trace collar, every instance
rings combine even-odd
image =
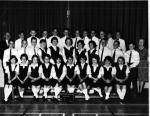
[[[24,65],[21,61],[20,66],[28,66],[28,62],[27,60],[25,64]]]

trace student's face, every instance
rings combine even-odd
[[[20,33],[19,36],[19,38],[24,39],[24,33]]]
[[[66,44],[67,46],[71,46],[71,41],[68,39],[67,38]]]
[[[24,63],[26,63],[27,60],[26,57],[22,57],[21,61]]]
[[[52,42],[53,46],[57,46],[58,42],[57,40],[53,40]]]
[[[14,58],[11,59],[11,64],[15,64],[16,63],[16,59]]]
[[[144,41],[145,40],[141,39],[139,41],[139,46],[144,46]]]
[[[117,49],[119,46],[120,45],[116,42],[115,41],[113,45],[114,49]]]
[[[104,40],[102,40],[101,43],[104,48],[106,45],[106,41]]]
[[[95,36],[95,31],[91,31],[91,35],[92,37]]]
[[[36,36],[36,31],[32,30],[30,33],[31,36]]]
[[[83,34],[84,38],[85,37],[88,35],[86,31],[84,31]]]
[[[105,63],[106,66],[110,66],[111,64],[109,60],[106,60]]]
[[[118,59],[118,61],[119,65],[123,65],[124,64],[123,59],[119,58],[121,59]]]
[[[79,37],[79,33],[78,29],[75,33],[75,36],[78,37]]]
[[[16,47],[15,46],[14,42],[12,41],[9,42],[9,47],[12,48]]]
[[[134,47],[136,47],[132,44],[129,45],[129,50],[134,50]]]
[[[116,34],[116,38],[119,39],[120,37],[120,33],[118,31]]]
[[[71,64],[73,63],[73,59],[72,58],[68,58],[68,63]]]
[[[61,59],[59,58],[57,58],[56,62],[59,63],[61,63]]]
[[[37,41],[36,40],[32,40],[32,43],[31,41],[32,46],[36,47],[35,46],[37,45]]]
[[[91,42],[89,45],[90,50],[91,49],[95,48],[94,47],[94,46]]]
[[[86,62],[84,58],[81,58],[80,60],[81,64],[85,63]]]
[[[111,33],[108,33],[107,36],[107,38],[111,38],[112,37]]]
[[[37,57],[34,57],[33,59],[33,63],[38,63],[38,61]]]
[[[58,32],[57,29],[54,29],[52,33],[54,36],[57,36]]]
[[[68,30],[64,30],[64,35],[67,36],[69,35],[69,31]]]
[[[22,44],[23,47],[27,47],[27,41],[23,41]]]
[[[44,59],[45,63],[49,63],[50,61],[49,57],[45,57]]]
[[[8,31],[5,35],[5,39],[8,40],[11,38],[10,32],[9,34]]]
[[[82,49],[83,47],[82,43],[78,43],[78,49]]]
[[[46,48],[46,44],[47,43],[43,42],[40,44],[41,48]]]
[[[47,35],[47,31],[43,31],[43,34],[42,34],[45,38]]]
[[[97,64],[97,59],[93,58],[92,59],[92,64]]]
[[[100,38],[104,38],[104,32],[102,30],[100,33]]]

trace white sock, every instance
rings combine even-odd
[[[4,91],[4,100],[7,101],[8,101],[8,97],[9,97],[12,91],[12,86],[5,86]]]
[[[24,91],[22,89],[19,93],[21,98],[23,98]]]
[[[60,92],[61,92],[62,88],[60,87],[54,87],[55,96],[53,96],[57,99]]]
[[[106,96],[105,99],[108,100],[109,98],[110,93],[108,92],[106,92]]]
[[[117,89],[117,92],[120,99],[122,98],[122,93],[120,89]]]
[[[126,89],[124,87],[122,90],[122,94],[121,99],[123,100],[125,96],[126,92]]]
[[[89,96],[87,92],[87,89],[85,89],[82,91],[85,96],[85,100],[89,100],[90,97]]]
[[[94,90],[98,92],[100,97],[103,97],[100,87],[98,90],[98,88],[94,88]]]
[[[47,87],[45,87],[43,88],[44,92],[43,96],[46,98],[47,98],[47,94],[49,90],[49,88]]]

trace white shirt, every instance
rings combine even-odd
[[[86,69],[87,76],[88,74],[90,78],[91,76],[91,69],[89,65],[87,65],[87,71]],[[78,64],[75,68],[75,70],[76,74],[80,75],[80,70]],[[82,64],[81,63],[82,70],[83,68],[85,64],[86,63]]]
[[[65,36],[61,38],[58,44],[59,48],[62,50],[65,45],[65,41],[67,37]]]
[[[114,40],[113,38],[109,38],[107,42],[107,47],[111,50],[113,50],[113,46]]]
[[[11,69],[12,71],[16,71],[17,65],[18,64],[14,64],[12,65],[11,63]],[[9,66],[6,66],[6,68],[5,73],[10,74]]]
[[[35,47],[35,51],[34,53],[34,47],[32,46],[27,46],[26,51],[27,56],[28,54],[28,59],[31,60],[33,55],[35,55],[35,53],[36,51],[36,56],[37,54],[37,52],[39,48],[37,46]]]
[[[94,73],[95,72],[99,65],[98,64],[96,65],[92,65],[93,69]],[[99,73],[97,77],[97,78],[101,78],[100,72],[100,68],[99,71]]]
[[[127,65],[126,71],[126,75],[127,77],[130,72],[129,68],[128,67]],[[124,65],[119,65],[119,69],[122,70]],[[116,71],[117,71],[117,70],[116,69]]]
[[[28,38],[27,37],[28,45],[29,46],[31,46],[31,40],[32,36]],[[40,47],[40,42],[39,38],[36,37],[34,38],[37,38],[37,46]]]
[[[111,56],[111,50],[109,48],[105,47],[104,46],[103,57],[102,54],[103,47],[102,46],[99,50],[99,56],[101,61],[101,57],[102,55],[102,60],[103,62],[106,56]]]
[[[16,40],[15,43],[15,49],[19,50],[21,47],[22,43],[22,39],[20,38]]]
[[[115,51],[115,64],[117,61],[119,59],[117,58],[121,56],[124,57],[124,55],[123,51],[119,50],[121,49],[116,49],[116,53],[114,48],[111,52],[111,56],[112,58]]]
[[[7,65],[6,63],[9,62],[10,56],[10,48],[9,48],[5,50],[4,49],[3,61],[3,65],[5,69]],[[18,58],[18,53],[17,49],[13,49],[15,48],[11,49],[11,57],[12,55],[16,56],[17,60]]]
[[[86,36],[86,37],[83,38],[85,44],[84,48],[86,49],[87,52],[89,49],[89,41],[91,41],[91,39]]]
[[[112,70],[111,74],[114,75],[116,74],[116,68],[111,66],[108,67],[104,65],[104,66],[100,68],[100,72],[99,72],[102,77],[104,74],[104,67],[106,68],[107,70],[108,71],[111,67],[112,69]]]
[[[51,39],[54,37],[56,37],[58,40],[58,46],[60,42],[59,41],[60,41],[60,37],[59,36],[55,36],[54,35],[50,36],[47,40],[47,47],[48,47],[52,46]]]
[[[50,78],[49,76],[50,80],[52,78],[56,79],[56,75],[55,71],[54,66],[52,66],[50,74]],[[43,79],[47,78],[44,76],[42,65],[39,67],[39,75],[43,76],[42,77],[42,79]],[[49,68],[47,67],[51,64],[45,64],[46,68]]]
[[[131,68],[138,66],[140,59],[139,53],[137,51],[133,50],[132,51],[131,62],[132,63],[134,64],[130,65]],[[124,54],[126,63],[130,62],[129,61],[130,53],[131,51],[129,50]]]

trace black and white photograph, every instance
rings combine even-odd
[[[0,0],[0,116],[149,116],[149,39],[150,27],[149,23],[150,17],[150,4],[148,0],[83,0],[79,1],[69,0],[42,0]]]

